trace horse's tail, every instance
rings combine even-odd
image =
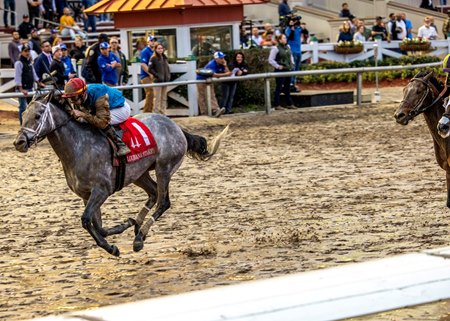
[[[217,151],[219,147],[221,141],[228,131],[229,125],[227,125],[223,131],[212,140],[209,145],[207,141],[204,137],[198,135],[192,134],[183,129],[182,130],[186,138],[188,146],[187,151],[187,155],[198,160],[206,161],[210,159]]]

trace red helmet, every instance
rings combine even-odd
[[[64,92],[63,97],[67,98],[74,97],[84,94],[86,92],[87,88],[85,81],[79,78],[71,78],[66,84],[64,88]]]

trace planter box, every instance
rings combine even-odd
[[[354,54],[362,52],[364,48],[363,46],[355,46],[351,47],[341,46],[335,46],[335,52],[341,54]]]
[[[415,44],[402,44],[401,42],[400,47],[400,49],[403,51],[426,51],[430,49],[431,45],[431,43]]]

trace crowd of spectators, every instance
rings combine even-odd
[[[84,32],[78,27],[69,8],[62,5],[65,1],[29,0],[29,13],[22,16],[23,20],[13,33],[8,49],[12,65],[16,66],[17,61],[22,60],[23,70],[28,71],[28,65],[23,63],[25,58],[29,60],[39,83],[53,71],[57,87],[62,88],[69,79],[76,77],[77,71],[74,64],[83,63],[82,74],[87,83],[102,83],[110,86],[125,85],[129,78],[127,64],[129,60],[142,63],[139,78],[142,84],[169,81],[168,58],[164,53],[167,48],[152,35],[137,39],[134,44],[135,48],[132,58],[128,59],[120,49],[120,40],[116,37],[108,38],[107,34],[100,34],[96,43],[88,47],[84,43],[87,31],[96,32],[96,17],[83,14]],[[297,13],[291,10],[287,0],[280,0],[279,9],[279,25],[275,27],[269,23],[254,27],[247,31],[243,23],[241,27],[240,40],[242,49],[256,47],[272,49],[268,62],[276,71],[301,70],[301,45],[310,42],[310,34],[305,23]],[[390,14],[387,22],[381,17],[376,17],[372,28],[366,27],[364,20],[356,18],[351,12],[348,3],[343,3],[339,16],[346,19],[341,25],[336,41],[400,40],[412,37],[412,25],[404,13]],[[192,50],[193,55],[213,55],[214,57],[206,66],[214,71],[214,77],[246,75],[252,67],[246,64],[244,52],[237,52],[230,60],[228,65],[224,54],[216,49],[207,41],[205,36],[200,35],[196,44]],[[167,106],[167,87],[145,87],[145,102],[143,111],[165,113]],[[238,82],[224,82],[221,87],[222,91],[222,98],[219,105],[214,93],[212,104],[214,113],[219,116],[223,113],[232,113],[233,102]],[[275,106],[280,110],[279,97],[281,92],[299,91],[295,77],[289,78],[280,77],[277,81],[275,92]],[[423,26],[418,29],[418,37],[428,39],[438,39],[438,33],[431,17],[425,17]],[[50,35],[48,39],[42,39],[37,27],[39,15],[51,21],[60,21],[58,30],[44,20],[43,27],[49,27]],[[198,86],[200,114],[206,114],[205,89],[200,83]],[[83,9],[92,6],[97,0],[82,0]],[[448,20],[443,29],[445,37],[450,31],[450,20]],[[62,40],[70,37],[74,42],[68,47]],[[9,6],[13,10],[15,0],[7,0]],[[7,26],[9,12],[5,11],[4,22]],[[15,24],[15,16],[11,15],[11,25]],[[429,1],[423,1],[421,6],[425,7]],[[286,94],[289,106],[291,97]],[[205,79],[200,74],[197,79]],[[280,52],[284,58],[280,60]]]

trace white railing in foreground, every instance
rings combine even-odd
[[[296,321],[300,320],[315,321],[338,320],[427,303],[450,298],[450,260],[446,259],[450,254],[450,247],[365,262],[262,280],[245,282],[235,285],[225,286],[199,291],[100,308],[94,310],[74,312],[66,315],[46,317],[32,321],[76,321],[89,320],[122,321],[126,320],[141,321],[217,321],[222,320],[245,321]]]
[[[188,85],[189,101],[189,115],[193,116],[197,114],[196,106],[191,99],[196,99],[196,95],[195,84],[200,83],[207,83],[207,94],[208,114],[211,115],[211,106],[210,102],[211,92],[211,85],[216,82],[238,81],[242,81],[258,79],[264,79],[265,83],[264,87],[265,93],[265,110],[268,115],[271,111],[271,98],[270,79],[273,78],[283,77],[327,74],[348,73],[355,73],[357,76],[356,92],[358,106],[362,106],[362,75],[366,72],[374,72],[394,70],[425,68],[440,66],[441,62],[413,65],[405,65],[373,67],[349,68],[341,69],[319,70],[285,72],[252,74],[238,77],[210,78],[206,81],[202,80],[188,80],[154,84],[142,84],[122,86],[115,87],[120,90],[131,89],[135,92],[140,88],[150,87],[167,86],[171,88],[181,85]],[[138,95],[133,93],[133,100],[130,104],[132,108],[132,114],[134,115],[140,112]],[[4,99],[24,96],[20,93],[0,93],[0,99]],[[30,92],[31,96],[35,92]]]

